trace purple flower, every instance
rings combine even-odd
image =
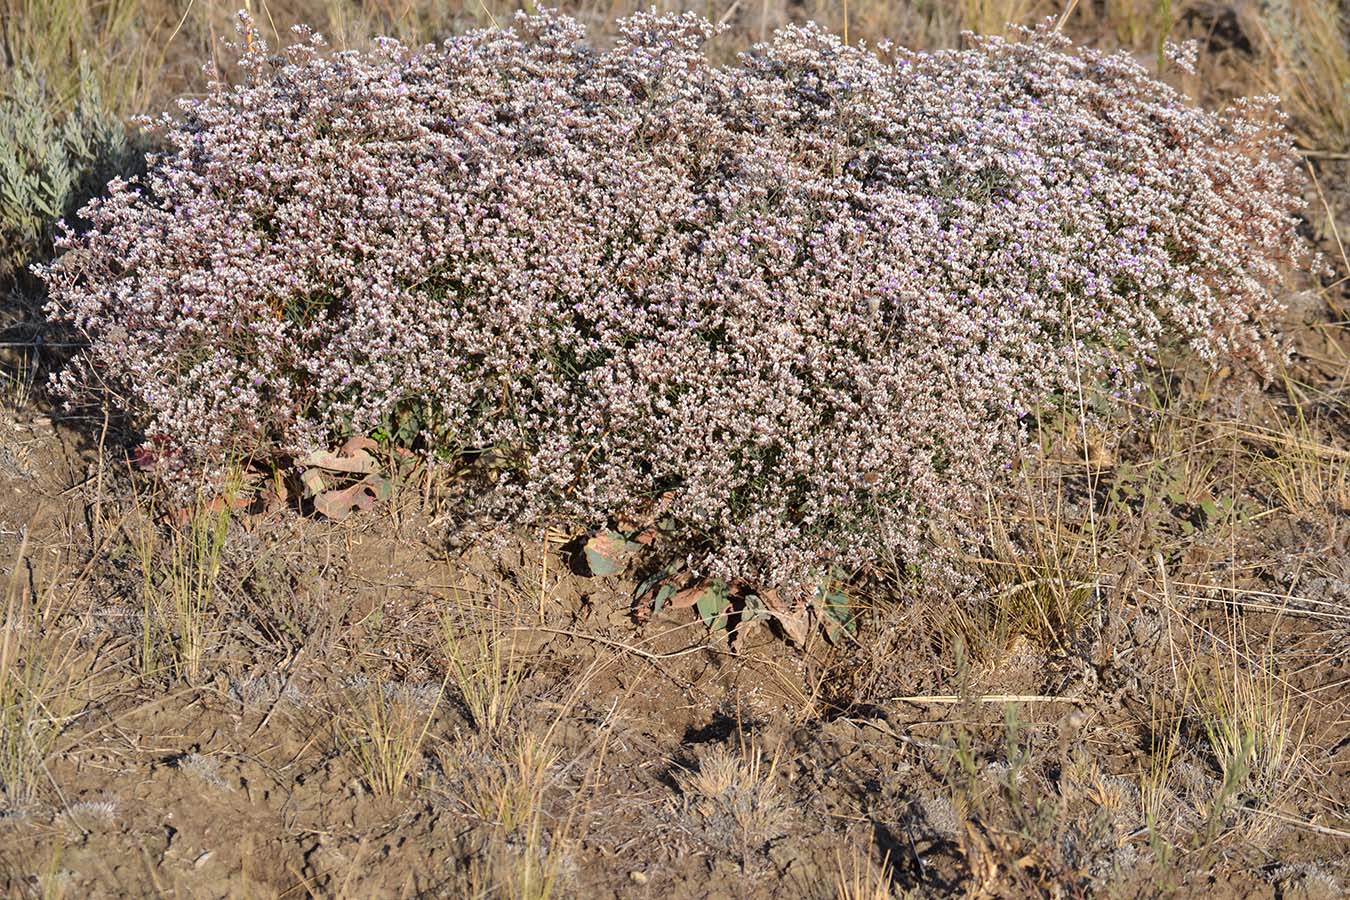
[[[331,54],[312,42],[288,51],[284,74],[255,49],[243,57],[244,84],[218,88],[166,131],[167,150],[144,180],[84,209],[90,230],[61,237],[66,254],[45,270],[52,312],[88,333],[90,348],[61,378],[72,398],[109,384],[149,434],[166,436],[183,486],[217,477],[228,454],[291,459],[415,410],[432,456],[490,447],[513,467],[467,489],[470,510],[505,526],[649,514],[653,496],[682,527],[692,569],[807,596],[828,567],[935,558],[930,532],[961,534],[989,488],[1032,443],[1022,417],[1083,384],[1116,401],[1131,394],[1161,343],[1187,345],[1208,361],[1274,361],[1278,265],[1309,258],[1296,230],[1302,182],[1286,136],[1270,131],[1256,102],[1220,115],[1188,106],[1123,56],[1094,59],[1042,29],[1020,44],[978,40],[967,50],[928,54],[890,48],[891,63],[810,25],[785,27],[760,52],[723,67],[703,53],[714,26],[698,16],[642,13],[625,20],[616,44],[584,53],[584,28],[564,15],[517,16],[514,29],[470,31],[413,55],[391,41],[374,53]],[[826,97],[801,90],[802,71],[847,89]],[[848,168],[864,146],[867,177]]]

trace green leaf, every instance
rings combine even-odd
[[[667,584],[662,586],[654,599],[652,609],[654,614],[658,613],[663,609],[665,604],[676,592],[675,585]]]
[[[384,502],[390,500],[393,494],[393,483],[391,479],[376,475],[372,475],[364,479],[364,483],[373,489],[373,493],[377,502]]]
[[[831,581],[817,589],[822,601],[826,638],[832,642],[838,640],[844,633],[853,634],[857,628],[857,621],[851,597],[837,586],[841,582]]]
[[[607,530],[598,533],[586,542],[584,549],[588,566],[592,574],[601,577],[615,575],[623,570],[632,556],[642,549],[642,545],[629,541],[620,533]]]
[[[720,581],[714,581],[711,586],[704,590],[696,602],[697,609],[707,627],[720,629],[725,628],[726,624],[724,613],[729,604],[725,585]]]
[[[745,608],[740,621],[747,622],[769,618],[771,614],[762,599],[757,594],[748,594],[745,599]]]
[[[633,596],[635,600],[639,600],[659,584],[666,576],[665,570],[661,569],[649,576],[640,583]]]

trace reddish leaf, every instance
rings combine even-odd
[[[129,454],[131,464],[136,468],[143,471],[153,468],[159,458],[159,453],[149,447],[142,445]]]
[[[380,498],[377,485],[364,481],[347,488],[329,491],[316,495],[313,500],[316,511],[335,521],[342,521],[355,510],[369,511]]]
[[[693,607],[707,588],[705,582],[699,582],[694,585],[677,592],[669,599],[668,606],[673,609],[679,609]]]
[[[303,472],[300,477],[303,486],[309,496],[316,496],[323,493],[327,490],[327,483],[321,471],[317,468],[310,468]]]
[[[297,461],[299,465],[323,469],[328,471],[358,474],[368,474],[376,472],[379,467],[378,462],[370,453],[378,448],[369,438],[351,438],[336,453],[322,450],[313,452]]]
[[[775,589],[760,591],[758,595],[766,608],[778,622],[787,638],[799,646],[805,646],[810,633],[810,609],[800,603],[795,607],[785,604]]]

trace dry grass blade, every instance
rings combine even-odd
[[[81,654],[77,637],[63,621],[66,602],[59,600],[55,580],[39,591],[31,591],[20,575],[29,563],[30,539],[25,527],[4,591],[3,618],[0,622],[0,800],[10,812],[21,813],[37,799],[42,788],[50,781],[45,769],[47,757],[78,708],[77,689],[80,684]]]
[[[375,681],[358,689],[349,709],[336,720],[336,728],[344,743],[357,759],[363,778],[377,796],[396,797],[423,763],[423,746],[437,713],[445,688],[444,681],[432,693],[405,685],[382,681]]]
[[[966,696],[955,694],[943,695],[912,695],[891,697],[890,701],[917,704],[957,705],[967,703],[997,704],[1020,703],[1065,703],[1082,706],[1086,701],[1082,698],[1074,697],[1019,694],[981,694]]]
[[[683,813],[692,829],[711,847],[732,852],[743,865],[770,840],[781,835],[786,827],[789,813],[776,778],[780,757],[766,758],[754,743],[743,741],[739,748],[717,746],[705,752],[693,768],[677,772],[675,778],[681,793]]]
[[[885,855],[879,865],[874,863],[863,847],[853,846],[849,852],[847,863],[842,854],[836,853],[834,896],[835,900],[892,900],[894,895],[892,890],[893,872],[889,854]]]
[[[1251,76],[1270,90],[1280,94],[1309,145],[1322,151],[1343,152],[1350,147],[1350,105],[1344,101],[1350,93],[1350,28],[1343,5],[1334,0],[1287,0],[1259,10],[1246,8],[1245,24],[1258,36],[1258,49],[1262,57],[1259,65],[1250,66]]]
[[[203,676],[215,624],[220,612],[216,604],[218,583],[229,533],[231,509],[221,496],[202,494],[188,507],[163,513],[152,488],[136,495],[138,516],[128,532],[140,565],[143,611],[139,665],[144,674],[166,673],[193,684]],[[235,495],[239,483],[238,470],[226,480],[223,497]]]
[[[459,598],[441,617],[441,637],[447,661],[447,676],[479,734],[490,740],[509,731],[520,697],[526,671],[526,661],[518,646],[518,633],[537,630],[531,627],[503,627],[499,620],[503,610],[497,607],[479,609]],[[516,615],[520,615],[521,606],[516,606]]]
[[[1209,653],[1201,653],[1187,666],[1191,702],[1198,713],[1213,757],[1222,776],[1206,820],[1206,841],[1211,847],[1234,809],[1243,806],[1280,809],[1305,773],[1302,747],[1305,715],[1293,706],[1293,691],[1275,671],[1278,662],[1270,643],[1254,646],[1244,624],[1232,618],[1226,647],[1216,644]],[[1246,825],[1252,832],[1271,824],[1266,819]]]

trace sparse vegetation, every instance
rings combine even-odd
[[[5,610],[0,637],[0,736],[0,794],[8,811],[20,811],[33,800],[40,788],[42,768],[69,709],[70,678],[68,651],[61,643],[39,638],[38,634],[44,623],[44,610],[32,606],[22,583],[12,575],[5,587]],[[26,534],[20,545],[20,562],[27,548]]]
[[[217,590],[230,523],[230,508],[217,496],[200,496],[187,506],[163,510],[151,499],[144,500],[128,533],[139,562],[141,579],[140,670],[149,675],[166,673],[189,682],[196,682],[203,673],[213,625],[220,621]]]
[[[1032,2],[730,2],[696,10],[729,26],[701,48],[698,73],[740,71],[737,53],[789,23],[820,22],[811,49],[778,40],[779,58],[859,60],[843,47],[888,37],[915,50],[957,49],[977,62],[991,51],[962,27],[1012,38],[1051,15],[1078,47],[1128,51],[1144,72],[1189,95],[1184,122],[1208,121],[1245,94],[1279,93],[1306,177],[1288,210],[1334,271],[1272,272],[1258,326],[1282,341],[1261,384],[1226,352],[1211,365],[1164,339],[1134,375],[1139,391],[1110,399],[1071,351],[1058,392],[1023,417],[1017,454],[966,458],[975,470],[1010,465],[949,517],[918,517],[938,558],[922,567],[891,538],[874,542],[867,572],[837,566],[799,614],[759,576],[704,577],[706,543],[683,555],[659,491],[610,516],[551,516],[551,527],[511,529],[500,507],[465,525],[475,497],[525,484],[506,448],[436,460],[413,418],[396,417],[298,456],[255,454],[217,481],[176,491],[161,478],[170,448],[117,414],[139,403],[125,385],[93,381],[81,407],[60,407],[45,387],[82,341],[42,315],[42,289],[19,268],[48,258],[54,217],[71,215],[138,145],[127,117],[210,95],[202,62],[235,87],[251,82],[220,42],[233,31],[234,6],[157,0],[0,0],[0,135],[25,174],[4,182],[0,342],[0,895],[20,897],[151,896],[568,898],[726,895],[795,898],[1286,896],[1340,898],[1350,885],[1346,649],[1350,644],[1350,324],[1350,265],[1344,251],[1350,182],[1343,114],[1348,26],[1335,0]],[[389,33],[408,45],[510,23],[515,4],[396,0],[245,0],[261,40],[283,47],[293,23],[312,23],[340,54]],[[565,4],[595,47],[591,64],[614,58],[628,5]],[[878,235],[838,256],[837,285],[884,245]],[[573,222],[524,268],[574,258]],[[1256,167],[1272,184],[1299,184],[1289,168]],[[722,146],[717,116],[699,136],[709,153]],[[605,448],[573,459],[587,472],[605,464]],[[841,143],[801,143],[806,158]],[[585,290],[618,283],[607,268]]]
[[[1350,152],[1350,105],[1344,101],[1350,90],[1350,12],[1336,0],[1273,0],[1265,4],[1266,14],[1253,16],[1252,25],[1260,55],[1260,63],[1252,67],[1257,78],[1284,99],[1308,147],[1325,152]]]
[[[880,865],[873,863],[866,852],[856,850],[846,857],[841,854],[837,861],[835,900],[889,900],[893,897],[892,886],[893,876],[888,858],[884,858]]]
[[[744,866],[786,832],[788,813],[777,781],[779,760],[775,757],[766,758],[759,747],[748,745],[737,748],[716,747],[706,753],[689,768],[675,775],[681,794],[680,813],[685,826],[701,841],[718,851],[731,854]]]
[[[1260,809],[1279,808],[1303,775],[1301,755],[1302,726],[1292,704],[1290,688],[1271,668],[1270,647],[1252,647],[1245,632],[1235,625],[1225,639],[1208,654],[1200,654],[1190,676],[1194,681],[1192,693],[1212,755],[1221,773],[1219,787],[1207,819],[1207,837],[1216,836],[1223,822],[1239,805]],[[1240,827],[1265,829],[1272,823],[1258,819],[1240,823]]]
[[[486,615],[470,616],[467,621],[457,621],[450,611],[443,614],[442,625],[450,679],[476,731],[489,741],[507,732],[518,712],[520,695],[526,676],[525,663],[518,651],[516,625],[503,626],[498,620],[503,614],[499,609],[489,609]]]
[[[424,760],[423,747],[444,694],[444,685],[411,686],[379,681],[373,682],[363,680],[351,689],[353,696],[349,708],[337,715],[335,726],[343,748],[357,760],[363,780],[378,797],[398,797],[411,777],[421,768]]]

